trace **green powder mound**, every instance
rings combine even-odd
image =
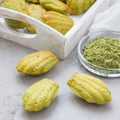
[[[86,45],[83,49],[83,54],[84,58],[88,60],[91,63],[98,66],[105,68],[120,68],[120,40],[113,38],[98,38],[94,40]]]

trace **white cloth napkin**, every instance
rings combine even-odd
[[[120,3],[116,4],[110,7],[110,8],[103,12],[96,15],[96,16],[91,27],[89,29],[89,34],[92,38],[93,36],[95,37],[100,35],[101,33],[102,35],[101,31],[107,32],[112,31],[120,33],[120,4],[118,4]]]
[[[120,3],[120,0],[111,0],[111,5]]]

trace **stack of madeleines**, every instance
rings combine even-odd
[[[74,24],[73,20],[67,15],[72,14],[80,14],[88,10],[91,6],[96,0],[3,0],[2,4],[1,2],[1,7],[3,7],[14,10],[20,12],[21,12],[30,16],[46,24],[56,30],[62,34],[66,34],[71,28]],[[28,31],[32,33],[36,33],[36,31],[34,27],[28,23],[23,22],[15,20],[9,19],[6,18],[5,20],[7,24],[11,27],[18,29],[27,28]]]

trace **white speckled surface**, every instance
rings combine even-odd
[[[98,77],[100,78],[108,85],[111,90],[113,99],[111,102],[105,105],[99,105],[89,104],[74,95],[71,90],[70,90],[66,84],[66,82],[73,73],[77,71],[81,71],[81,72],[94,75],[84,69],[79,62],[77,56],[77,51],[75,48],[72,53],[65,61],[61,61],[50,71],[44,75],[36,77],[32,77],[24,75],[21,74],[17,72],[15,67],[19,59],[29,53],[34,52],[34,51],[30,49],[9,41],[0,38],[0,120],[75,120],[73,119],[80,120],[119,120],[120,118],[120,113],[119,115],[120,107],[120,101],[119,103],[120,96],[119,92],[120,90],[120,78],[106,78]],[[37,113],[29,112],[24,111],[20,104],[21,104],[21,96],[24,91],[33,83],[45,77],[47,77],[52,79],[59,83],[60,87],[58,95],[51,105],[51,106]]]

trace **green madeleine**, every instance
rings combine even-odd
[[[59,87],[59,85],[57,83],[50,79],[46,78],[43,79],[35,83],[28,88],[22,96],[22,106],[23,106],[25,110],[30,111],[39,111],[43,109],[44,108],[48,107],[55,98],[57,94]]]

